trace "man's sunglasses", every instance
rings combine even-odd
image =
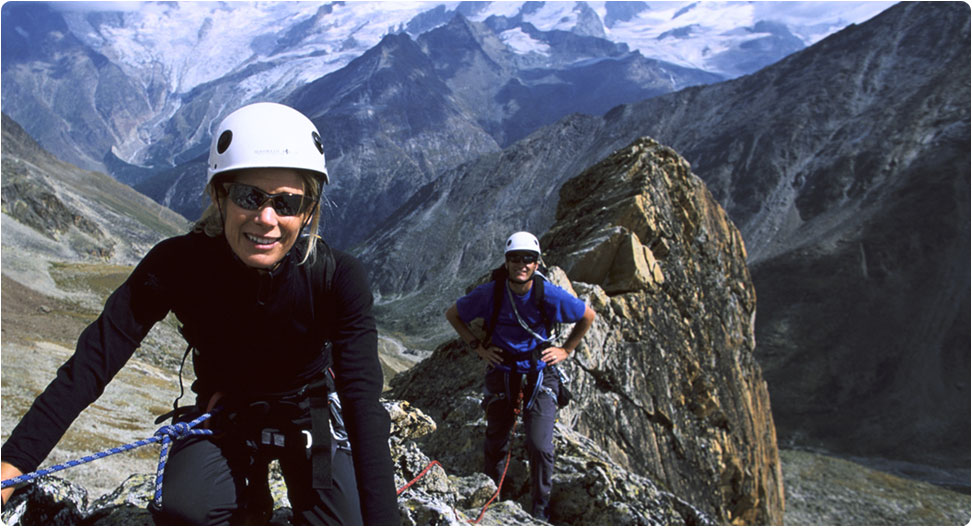
[[[517,264],[521,263],[532,264],[538,260],[538,256],[534,254],[509,254],[505,256],[508,262]]]
[[[279,216],[295,216],[300,214],[311,205],[311,200],[306,200],[303,194],[280,193],[270,194],[253,186],[235,182],[224,184],[224,188],[230,200],[238,206],[246,210],[259,210],[267,200],[271,200],[272,207]]]

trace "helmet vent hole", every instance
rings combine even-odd
[[[217,150],[218,154],[223,154],[228,148],[232,140],[232,132],[229,130],[225,130],[220,136],[217,143]]]
[[[315,146],[320,153],[324,155],[324,149],[320,135],[316,131],[312,131],[312,138]]]

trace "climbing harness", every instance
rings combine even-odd
[[[210,405],[220,405],[225,410],[212,419],[214,431],[240,440],[232,445],[252,456],[264,448],[285,448],[295,447],[309,450],[313,489],[324,490],[332,488],[332,441],[335,449],[350,451],[351,447],[341,411],[341,402],[337,393],[332,370],[327,367],[318,378],[305,384],[300,389],[275,393],[215,393],[210,399]]]
[[[543,285],[545,277],[537,271],[535,275],[536,301],[549,337],[544,338],[538,334],[524,321],[516,307],[511,289],[507,283],[506,288],[507,294],[514,315],[519,325],[540,343],[530,354],[531,370],[537,370],[538,374],[533,392],[527,404],[526,409],[530,409],[539,391],[548,393],[557,403],[558,407],[562,408],[568,404],[572,396],[567,386],[570,380],[563,371],[555,365],[549,365],[559,379],[559,391],[555,395],[550,388],[543,385],[543,376],[546,363],[538,360],[539,354],[557,338],[556,333],[552,332],[552,326],[542,305],[544,292]],[[509,373],[507,373],[505,382],[509,390]],[[499,310],[498,302],[494,309],[494,313]],[[495,329],[495,319],[491,323]],[[543,363],[542,367],[537,363]]]
[[[212,413],[205,413],[194,420],[187,422],[180,422],[164,426],[157,431],[154,436],[73,460],[44,469],[2,481],[2,488],[6,488],[19,485],[56,472],[154,443],[161,443],[160,455],[155,484],[155,492],[153,502],[156,506],[161,506],[162,498],[162,485],[165,467],[168,459],[170,444],[175,440],[192,436],[205,436],[214,434],[211,429],[196,429],[198,425],[210,418]]]

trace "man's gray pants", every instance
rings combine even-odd
[[[549,518],[549,501],[551,492],[554,461],[553,442],[553,429],[558,409],[555,396],[559,390],[559,377],[548,368],[544,374],[541,390],[537,390],[531,406],[523,412],[523,430],[525,434],[530,470],[531,489],[533,502],[533,515],[545,519]],[[533,387],[519,376],[496,368],[486,374],[483,405],[486,411],[487,425],[484,453],[485,473],[498,484],[503,473],[509,447],[510,433],[516,418],[511,401],[507,396],[507,374],[509,381],[509,392],[517,396],[520,382],[524,385],[523,400],[529,400],[533,394]]]

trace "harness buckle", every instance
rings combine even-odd
[[[263,445],[281,447],[285,447],[286,444],[285,435],[274,429],[263,429],[261,432],[261,444]]]
[[[279,447],[287,447],[287,435],[278,429],[266,428],[261,431],[260,436],[260,445]],[[307,430],[301,430],[300,432],[305,440],[305,448],[310,449],[313,443],[313,436],[311,431]],[[291,437],[292,443],[297,437]]]

